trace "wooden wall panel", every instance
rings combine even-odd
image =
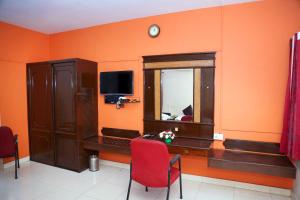
[[[184,68],[201,67],[213,67],[214,65],[214,60],[198,60],[194,61],[181,61],[165,62],[161,62],[145,63],[144,66],[145,69],[158,69],[175,68]]]
[[[201,69],[197,68],[198,69],[194,69],[194,92],[193,90],[194,96],[193,112],[194,114],[194,122],[199,123],[201,121],[200,116],[201,118],[200,112],[201,108],[200,104],[201,106]]]
[[[154,70],[145,70],[144,73],[144,119],[150,120],[154,120],[154,97],[155,99],[154,92]]]
[[[201,123],[206,123],[213,124],[214,122],[214,68],[202,68],[201,73],[201,119]]]
[[[161,70],[155,70],[154,73],[154,92],[155,90],[154,95],[155,93],[154,97],[155,99],[154,98],[155,104],[154,102],[155,106],[155,120],[160,120],[161,118]]]

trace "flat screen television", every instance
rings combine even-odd
[[[133,93],[133,71],[114,71],[110,72],[101,72],[100,75],[100,94],[105,95],[132,95]]]

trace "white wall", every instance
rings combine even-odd
[[[162,96],[162,112],[167,112],[173,115],[183,115],[182,110],[191,104],[193,108],[193,69],[172,69],[168,70],[161,70]]]

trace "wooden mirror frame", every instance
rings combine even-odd
[[[213,139],[214,121],[214,93],[215,59],[215,52],[207,52],[205,53],[172,54],[164,55],[143,56],[144,64],[144,133],[157,134],[160,132],[170,128],[174,131],[176,127],[179,130],[175,132],[177,137],[182,137],[202,139]],[[161,107],[160,86],[161,82],[160,77],[160,71],[163,69],[181,69],[184,68],[190,68],[194,69],[194,96],[193,111],[201,111],[197,115],[193,114],[194,121],[192,122],[161,120]],[[200,98],[195,98],[195,89],[199,89]],[[157,93],[159,94],[159,98],[155,98]]]

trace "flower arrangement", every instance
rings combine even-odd
[[[159,133],[159,137],[165,141],[165,143],[170,144],[175,137],[175,135],[170,129]]]

